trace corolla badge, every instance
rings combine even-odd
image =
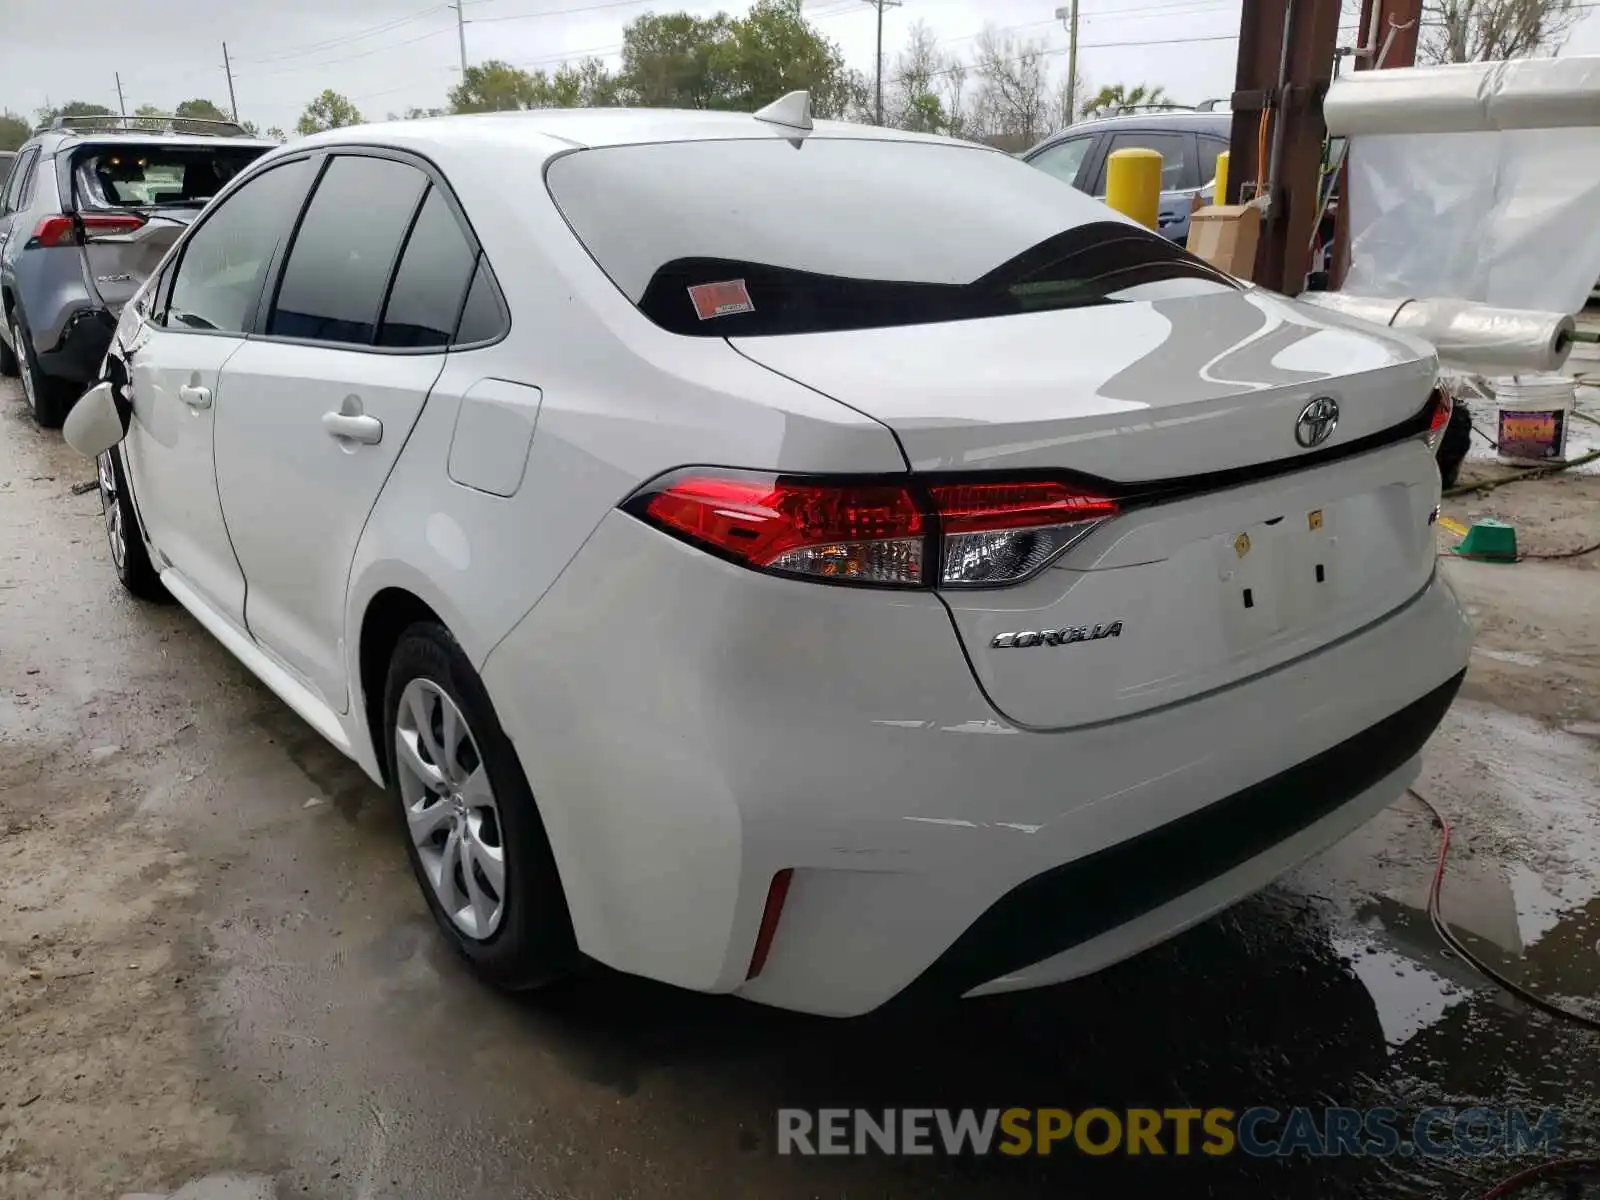
[[[1057,646],[1121,636],[1124,622],[1118,620],[1105,624],[1030,631],[1008,632],[997,635],[991,640],[991,648],[1028,648],[1040,646]]]
[[[1295,428],[1296,441],[1303,447],[1310,448],[1321,444],[1331,437],[1337,426],[1340,413],[1338,402],[1331,397],[1323,396],[1312,400],[1300,411]]]

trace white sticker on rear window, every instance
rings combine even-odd
[[[754,312],[754,306],[744,280],[739,279],[692,286],[688,290],[700,320],[729,315]]]

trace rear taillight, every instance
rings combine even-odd
[[[1429,425],[1425,437],[1426,442],[1431,450],[1437,450],[1448,426],[1453,408],[1453,399],[1449,393],[1442,388],[1435,388],[1430,397],[1429,406]]]
[[[828,581],[899,587],[993,587],[1017,583],[1036,573],[1119,508],[1113,499],[1054,481],[1001,481],[974,479],[929,484],[794,477],[761,473],[685,470],[660,479],[624,504],[629,512],[689,542],[755,569]]]
[[[55,215],[42,218],[34,232],[33,241],[43,247],[60,247],[80,244],[80,226],[83,236],[91,240],[97,237],[124,235],[137,231],[145,222],[142,216],[131,214],[84,214],[76,218],[63,215]]]

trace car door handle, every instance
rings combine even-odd
[[[337,411],[328,411],[321,418],[324,430],[332,437],[367,444],[377,444],[382,440],[382,423],[378,418],[366,415],[353,414]]]
[[[192,408],[198,410],[205,409],[211,406],[213,397],[211,389],[203,386],[193,385],[182,385],[178,390],[179,398]]]

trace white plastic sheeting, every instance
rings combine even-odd
[[[1333,311],[1414,334],[1435,346],[1442,364],[1459,370],[1485,374],[1514,374],[1560,370],[1570,353],[1575,325],[1572,317],[1562,313],[1501,309],[1453,299],[1402,299],[1360,296],[1342,293],[1306,293],[1302,299]]]
[[[1351,264],[1344,290],[1357,295],[1447,297],[1510,308],[1562,313],[1581,311],[1600,271],[1600,57],[1592,56],[1351,73],[1333,83],[1323,109],[1331,133],[1349,137]]]

